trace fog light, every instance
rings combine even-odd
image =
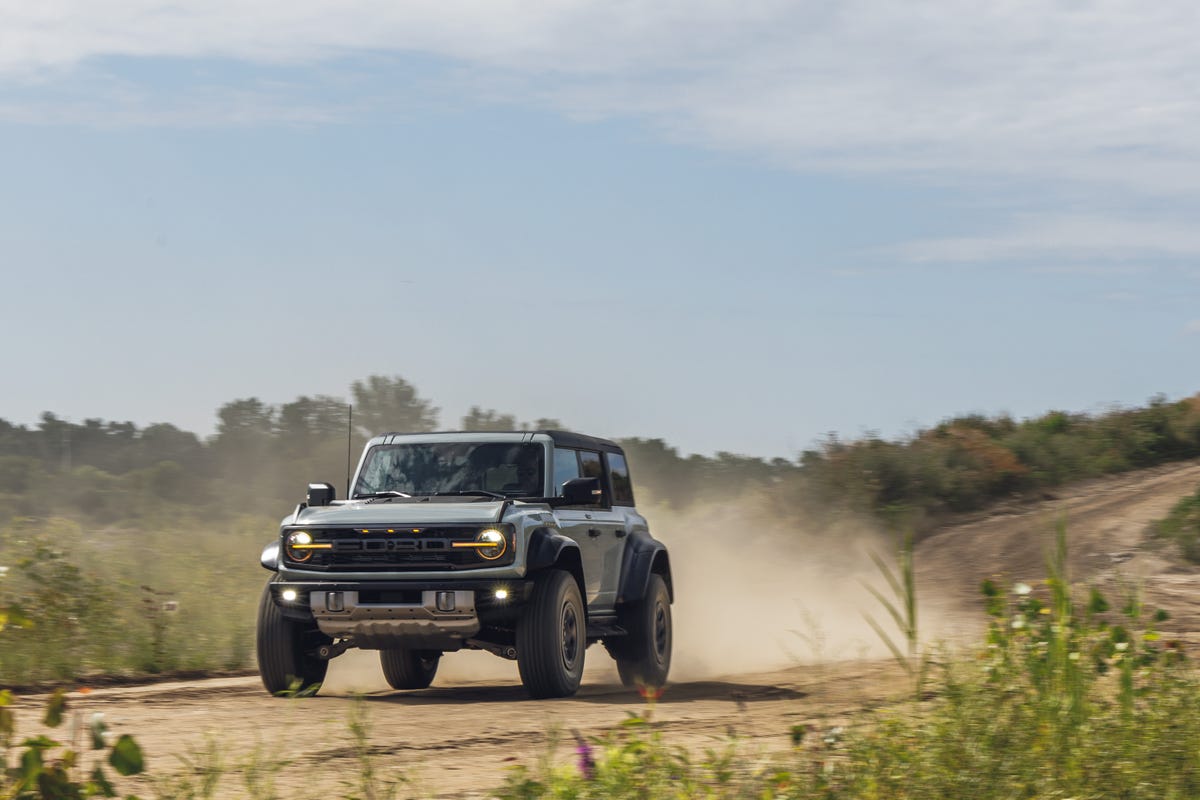
[[[507,599],[509,595],[508,590],[503,588],[495,589],[494,597],[498,600],[503,600]]]
[[[295,602],[299,594],[293,589],[285,589],[280,594],[281,598],[286,602]]]
[[[455,610],[455,593],[452,591],[439,591],[436,595],[436,606],[439,611],[447,612]]]

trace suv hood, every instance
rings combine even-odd
[[[345,504],[301,509],[294,519],[285,517],[284,524],[336,526],[428,524],[481,524],[498,522],[504,501],[490,502],[447,503],[443,502],[429,503],[350,502]]]

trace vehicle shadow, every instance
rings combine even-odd
[[[720,700],[740,703],[798,699],[806,697],[807,693],[790,687],[740,683],[731,681],[710,680],[667,684],[657,699],[658,704],[688,703],[698,700]],[[477,703],[510,703],[531,700],[520,684],[497,685],[474,685],[450,687],[433,687],[423,690],[376,693],[363,696],[367,702],[406,705],[425,705]],[[640,704],[646,701],[638,689],[624,687],[618,684],[594,684],[583,686],[577,694],[563,701],[586,702],[604,704],[621,703]]]

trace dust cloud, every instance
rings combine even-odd
[[[881,532],[871,520],[846,518],[819,526],[801,511],[790,508],[785,516],[763,498],[753,494],[742,497],[728,497],[680,510],[651,506],[644,509],[654,535],[669,547],[675,588],[672,681],[700,680],[806,664],[819,665],[850,659],[888,657],[888,650],[863,617],[869,612],[898,643],[903,641],[885,612],[863,586],[865,582],[888,594],[885,582],[868,555],[873,550],[886,558],[895,552],[896,539]],[[519,681],[516,664],[483,652],[466,651],[444,654],[435,685],[510,684]],[[327,693],[388,691],[375,651],[351,651],[333,662],[326,688]],[[601,645],[588,648],[584,683],[605,684],[618,682],[615,666]],[[920,621],[923,632],[936,627],[926,614]]]
[[[763,499],[752,495],[695,506],[681,511],[648,509],[651,531],[669,547],[675,588],[672,680],[693,680],[793,666],[886,655],[886,648],[864,618],[863,611],[873,614],[891,634],[893,627],[878,603],[863,586],[864,581],[883,590],[884,580],[868,556],[871,550],[888,556],[896,545],[867,520],[845,519],[818,527],[801,512],[786,516],[772,511]]]

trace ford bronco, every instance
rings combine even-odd
[[[383,434],[368,441],[351,481],[348,499],[338,500],[330,483],[309,484],[306,500],[282,521],[279,537],[263,550],[260,563],[273,573],[262,594],[257,625],[257,657],[263,685],[273,695],[291,690],[315,691],[326,676],[329,660],[351,648],[378,649],[385,679],[397,690],[429,687],[444,653],[466,649],[483,650],[517,662],[522,683],[534,698],[570,696],[579,688],[587,646],[600,641],[615,660],[623,684],[659,686],[667,679],[671,658],[673,585],[667,549],[650,535],[646,519],[636,510],[628,465],[621,447],[612,441],[561,431]]]

